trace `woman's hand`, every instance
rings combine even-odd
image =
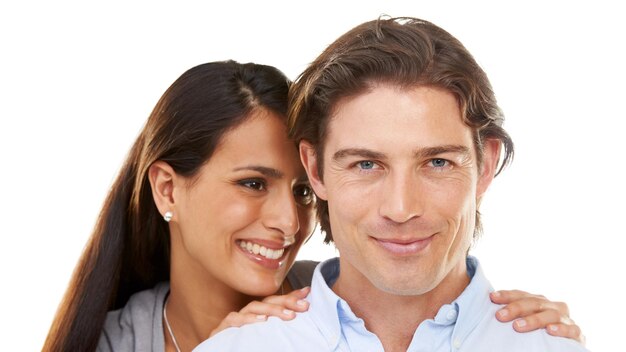
[[[567,304],[563,302],[552,302],[543,296],[530,294],[526,292],[518,290],[502,290],[490,293],[490,297],[493,303],[507,305],[496,313],[496,318],[502,322],[509,322],[515,320],[512,327],[519,332],[528,332],[541,328],[545,328],[550,335],[559,336],[574,339],[585,345],[585,338],[580,328],[569,316],[569,310]]]
[[[231,327],[239,327],[244,325],[267,320],[269,316],[274,316],[284,320],[291,320],[295,318],[297,312],[302,312],[307,311],[309,307],[309,303],[304,299],[310,291],[310,287],[301,288],[284,295],[276,295],[267,297],[261,301],[253,301],[247,305],[238,312],[232,312],[227,315],[218,326],[210,334],[211,337],[224,329]]]

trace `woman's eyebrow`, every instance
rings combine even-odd
[[[260,173],[265,176],[272,178],[279,179],[283,177],[285,177],[284,176],[283,172],[273,168],[257,165],[247,165],[249,166],[238,167],[232,170],[235,171],[255,171]]]

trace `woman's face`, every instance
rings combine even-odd
[[[285,125],[278,115],[263,109],[257,109],[240,125],[224,134],[213,155],[194,178],[185,180],[185,185],[174,188],[175,220],[171,222],[172,238],[172,269],[179,264],[181,271],[172,270],[173,276],[177,272],[195,275],[194,280],[206,281],[217,290],[220,285],[253,296],[261,296],[271,294],[277,291],[294,261],[300,247],[313,231],[315,199],[293,142],[287,138]]]

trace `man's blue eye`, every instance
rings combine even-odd
[[[447,164],[447,160],[443,159],[433,159],[431,162],[434,167],[445,167]]]
[[[363,161],[359,162],[359,167],[362,169],[373,169],[375,165],[376,164],[372,161]]]

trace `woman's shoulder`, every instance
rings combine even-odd
[[[308,286],[310,286],[315,268],[320,262],[308,260],[302,260],[300,261],[296,261],[288,273],[287,278],[291,286],[295,290]]]
[[[162,324],[162,314],[163,304],[169,290],[169,282],[158,283],[154,288],[138,292],[132,295],[124,307],[117,310],[108,312],[98,346],[97,351],[164,351],[164,342]]]

